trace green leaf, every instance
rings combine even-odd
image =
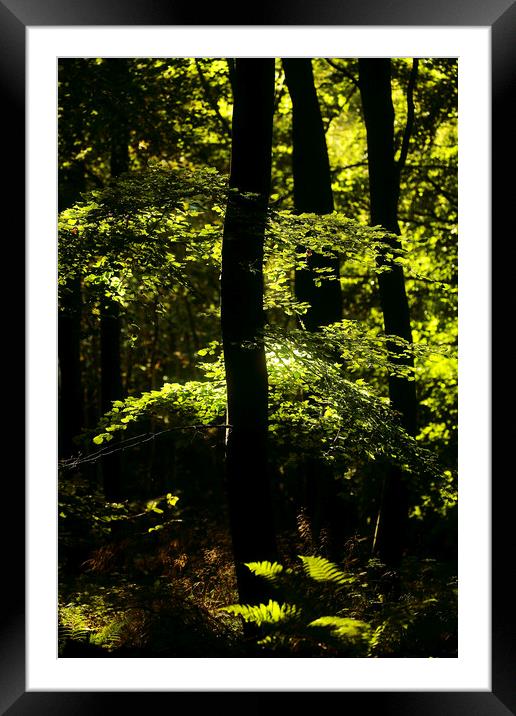
[[[244,563],[249,568],[251,572],[257,576],[262,577],[270,581],[275,581],[278,576],[283,572],[283,566],[277,562],[272,563],[268,561],[264,561],[260,562],[256,562]]]
[[[362,621],[350,618],[346,618],[335,616],[324,616],[314,620],[307,625],[310,627],[329,627],[335,635],[339,637],[354,638],[365,636],[369,632],[370,628],[368,624]]]
[[[303,567],[307,575],[315,581],[324,582],[332,582],[341,585],[348,584],[354,582],[354,577],[347,575],[343,572],[333,563],[323,557],[303,556],[299,556],[303,563]]]

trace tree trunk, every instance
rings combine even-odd
[[[84,424],[84,399],[81,374],[80,351],[81,319],[81,287],[80,278],[75,278],[68,281],[62,292],[60,309],[58,315],[58,350],[59,372],[58,429],[58,453],[60,458],[67,458],[75,451],[74,439],[80,432]],[[83,163],[77,163],[70,168],[59,172],[59,187],[58,208],[59,212],[70,207],[80,199],[80,194],[85,188]]]
[[[367,136],[371,224],[382,226],[392,234],[400,235],[397,215],[397,209],[400,187],[399,172],[394,160],[394,111],[391,92],[391,64],[389,59],[360,59],[359,64],[359,81]],[[391,467],[385,482],[376,538],[376,548],[381,559],[387,563],[396,564],[400,562],[405,542],[405,534],[408,521],[408,499],[407,488],[400,470]],[[412,344],[409,308],[402,266],[390,263],[390,270],[379,275],[379,290],[386,334],[398,336]],[[416,422],[417,399],[414,381],[390,376],[389,381],[389,391],[392,408],[400,414],[401,424],[410,435],[415,436],[417,427]],[[399,347],[389,344],[390,359],[397,364],[413,367],[413,359],[401,356]],[[399,248],[400,244],[397,239],[387,239],[388,248]]]
[[[127,59],[107,59],[107,75],[109,86],[109,122],[111,147],[110,154],[110,177],[115,178],[129,170],[129,127],[127,118],[128,70]],[[103,414],[110,409],[113,401],[122,399],[123,395],[121,368],[121,348],[120,341],[121,329],[120,308],[118,303],[107,297],[103,297],[100,316],[101,385],[101,410]],[[117,500],[122,496],[121,475],[121,461],[120,454],[116,452],[105,457],[103,461],[103,480],[105,497],[109,500]]]
[[[283,63],[286,81],[293,107],[292,121],[294,195],[294,208],[297,213],[313,213],[322,215],[330,213],[334,210],[330,170],[325,136],[320,109],[315,88],[311,60],[307,58],[285,59]],[[321,326],[342,320],[342,298],[339,280],[339,259],[322,255],[315,252],[307,256],[307,269],[296,270],[295,289],[297,300],[310,303],[310,307],[302,319],[308,331],[316,330]],[[314,269],[330,268],[337,280],[323,280],[320,287],[316,287]]]
[[[307,58],[284,59],[283,63],[286,82],[292,102],[292,132],[293,154],[294,208],[296,213],[329,214],[334,209],[329,160],[323,123],[315,87],[311,60]],[[298,301],[309,302],[310,307],[302,319],[307,330],[314,331],[321,327],[342,320],[342,297],[339,279],[339,259],[312,252],[307,258],[308,268],[295,270],[295,290]],[[315,460],[309,459],[303,467],[302,481],[306,483],[306,500],[305,511],[309,518],[313,542],[331,558],[337,558],[339,532],[336,487],[332,472]],[[335,280],[324,280],[319,288],[315,285],[316,268],[330,268]]]
[[[235,65],[230,188],[234,190],[229,197],[224,226],[222,255],[221,294],[221,323],[227,387],[227,422],[229,426],[226,437],[226,473],[230,519],[240,602],[261,602],[266,596],[263,581],[254,577],[242,563],[250,561],[276,559],[276,549],[267,455],[268,403],[268,380],[263,338],[264,322],[263,299],[263,244],[270,185],[273,105],[274,95],[274,59],[237,59]],[[240,192],[250,192],[253,196],[245,196]]]
[[[101,364],[101,407],[102,413],[109,411],[114,400],[121,400],[123,393],[120,366],[120,319],[118,303],[108,300],[102,307],[101,313],[100,334]]]

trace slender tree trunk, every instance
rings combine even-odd
[[[58,317],[59,398],[58,411],[58,453],[60,458],[67,458],[73,453],[75,446],[73,440],[80,432],[84,424],[84,398],[81,373],[80,350],[81,322],[81,285],[80,278],[72,278],[63,289]],[[84,165],[79,163],[66,170],[59,171],[59,189],[58,208],[59,212],[71,206],[80,199],[80,193],[85,190]]]
[[[127,117],[127,98],[128,70],[127,61],[122,59],[106,59],[110,95],[109,110],[111,147],[110,156],[110,176],[114,178],[128,171],[129,167],[129,127]],[[113,401],[120,400],[123,396],[121,369],[121,321],[119,304],[105,296],[102,301],[100,320],[101,382],[101,409],[103,413],[110,409]],[[121,460],[118,452],[105,457],[103,463],[103,480],[106,499],[115,500],[121,497]]]
[[[399,172],[394,160],[394,113],[391,90],[391,64],[389,59],[360,59],[359,64],[359,80],[367,137],[370,195],[371,224],[382,226],[392,234],[400,235],[397,214],[397,209],[400,186]],[[387,563],[396,564],[400,562],[405,542],[408,519],[408,499],[407,488],[400,470],[391,467],[385,482],[375,542],[380,558]],[[385,332],[390,335],[398,336],[412,344],[409,308],[402,266],[390,263],[390,270],[379,274],[379,289]],[[392,408],[399,413],[402,425],[409,434],[415,436],[417,427],[416,420],[417,403],[415,383],[406,379],[391,376],[388,381]],[[413,359],[402,356],[399,347],[389,344],[390,359],[395,363],[413,367]],[[387,239],[388,247],[398,248],[400,244],[397,239]]]
[[[263,244],[270,185],[273,105],[274,97],[274,59],[236,59],[234,81],[235,91],[232,130],[232,148],[230,186],[235,191],[230,193],[224,225],[221,284],[221,323],[227,387],[227,421],[229,426],[226,438],[226,474],[231,528],[240,602],[255,602],[266,598],[263,581],[257,579],[243,566],[243,562],[276,559],[276,549],[267,455],[268,405],[268,379],[263,338],[264,322],[263,299]],[[241,192],[253,193],[245,197]]]
[[[115,301],[107,301],[103,306],[101,312],[100,337],[101,359],[101,409],[103,413],[111,409],[113,400],[121,400],[123,393],[120,366],[120,315],[118,305]]]
[[[283,63],[286,81],[293,107],[292,123],[294,195],[294,208],[297,213],[313,213],[322,215],[330,213],[334,210],[330,170],[325,136],[320,109],[315,88],[311,60],[307,58],[285,59]],[[310,307],[303,320],[307,330],[316,330],[321,326],[342,320],[342,298],[339,280],[339,259],[322,255],[315,252],[307,256],[307,269],[296,270],[295,281],[296,297],[301,301],[310,303]],[[314,269],[330,268],[333,276],[338,280],[323,280],[320,287],[316,287]]]
[[[101,306],[100,327],[101,409],[102,413],[110,411],[113,401],[123,399],[123,390],[121,372],[120,329],[120,316],[118,304],[111,300],[105,300]],[[102,477],[104,493],[107,500],[114,501],[120,500],[122,496],[121,473],[122,475],[121,456],[117,451],[105,456],[102,461]],[[118,439],[115,437],[112,444]]]
[[[315,87],[311,60],[307,58],[284,59],[283,64],[286,81],[293,107],[292,123],[294,196],[294,206],[296,213],[329,214],[334,209],[329,160],[323,123]],[[296,269],[295,280],[296,299],[311,304],[302,321],[308,330],[315,331],[321,327],[342,320],[342,297],[339,279],[339,259],[311,252],[307,258],[308,269]],[[306,513],[309,517],[314,543],[324,550],[330,558],[336,558],[338,546],[338,519],[336,507],[336,487],[332,472],[314,460],[309,459],[303,468],[302,482],[306,482]],[[329,268],[335,280],[324,280],[320,287],[316,286],[314,268]]]
[[[109,85],[109,126],[111,147],[110,152],[110,171],[112,178],[129,171],[129,150],[130,130],[128,118],[128,103],[130,99],[130,82],[129,67],[127,59],[106,59],[107,71],[107,78]]]

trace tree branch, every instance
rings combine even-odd
[[[191,430],[197,431],[215,429],[227,429],[233,426],[226,424],[195,424],[191,425],[173,427],[152,433],[144,433],[118,442],[116,447],[110,444],[84,457],[80,456],[59,461],[59,469],[73,469],[83,464],[90,463],[94,463],[98,460],[114,453],[117,453],[143,444],[163,435],[176,431]]]
[[[405,166],[408,153],[409,144],[413,129],[414,123],[414,115],[415,111],[413,97],[414,90],[417,77],[419,61],[417,58],[413,58],[412,67],[407,88],[407,118],[399,157],[397,164],[398,171],[400,174]]]
[[[347,78],[354,84],[357,89],[359,89],[359,83],[357,79],[345,68],[340,66],[334,62],[335,61],[328,58],[325,58],[326,62],[341,75]]]
[[[443,197],[456,209],[457,207],[457,197],[444,189],[438,182],[434,181],[431,177],[427,176],[426,179],[434,188],[437,192],[439,194]]]
[[[209,83],[206,79],[204,75],[199,62],[196,57],[195,63],[200,82],[205,94],[207,102],[214,112],[222,128],[224,133],[231,137],[231,127],[229,121],[221,114],[218,103],[212,93],[212,89]]]

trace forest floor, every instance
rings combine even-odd
[[[238,601],[229,532],[208,515],[182,515],[181,529],[167,528],[151,536],[139,533],[121,533],[93,551],[86,561],[61,570],[60,599],[60,656],[119,656],[175,657],[236,656],[245,646],[239,619],[219,610]]]
[[[60,569],[59,610],[59,657],[243,657],[254,656],[333,657],[342,655],[323,641],[311,650],[304,647],[271,650],[257,647],[252,636],[244,632],[240,618],[225,612],[222,608],[239,602],[227,519],[217,506],[202,510],[183,510],[180,524],[171,525],[151,535],[131,529],[116,529],[109,539],[88,553],[68,553]],[[402,588],[411,592],[424,589],[424,600],[409,597],[419,610],[425,604],[425,618],[419,621],[417,640],[384,656],[456,656],[456,620],[448,586],[453,578],[454,565],[427,560],[419,566],[427,575],[410,576],[411,583]],[[280,544],[282,564],[294,564],[297,555],[307,552],[302,536],[290,533],[282,536]],[[428,605],[433,608],[435,602],[440,609],[428,615]],[[395,601],[408,599],[401,594],[394,597]],[[434,582],[433,589],[428,582],[428,574]],[[357,546],[350,543],[349,553]],[[414,572],[414,560],[410,569]]]

